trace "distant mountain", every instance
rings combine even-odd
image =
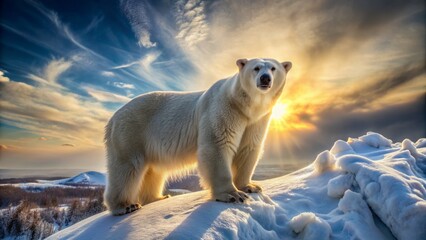
[[[39,183],[45,183],[63,185],[106,185],[106,174],[94,171],[87,171],[89,172],[84,172],[69,178],[50,181],[44,180],[38,180]]]

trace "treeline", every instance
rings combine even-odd
[[[91,198],[93,199],[103,194],[104,188],[102,187],[92,187],[64,188],[55,187],[42,189],[38,191],[26,191],[20,188],[6,185],[7,186],[0,186],[0,208],[8,207],[10,205],[14,206],[19,204],[23,199],[40,207],[45,207],[56,206],[60,204],[70,204],[73,199],[78,198]]]
[[[103,188],[86,188],[66,189],[52,188],[42,192],[32,193],[22,192],[16,189],[2,188],[0,190],[0,198],[3,202],[3,196],[8,196],[11,201],[10,195],[14,192],[21,196],[20,200],[18,204],[11,204],[6,208],[0,209],[0,239],[8,238],[31,239],[43,239],[58,231],[63,229],[93,215],[106,210],[103,204]],[[36,199],[41,196],[44,199]],[[6,195],[3,190],[7,190]],[[59,195],[51,195],[55,193]]]
[[[0,184],[6,184],[25,183],[30,183],[34,182],[35,183],[39,181],[40,179],[45,180],[50,180],[50,181],[54,180],[63,179],[67,177],[45,177],[39,176],[41,177],[35,177],[17,178],[4,178],[0,179]]]

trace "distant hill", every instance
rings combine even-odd
[[[69,178],[50,181],[42,180],[37,181],[40,183],[49,183],[65,185],[106,185],[106,175],[103,173],[98,172],[94,171],[87,171],[89,172],[84,172]]]

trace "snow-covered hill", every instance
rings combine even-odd
[[[107,211],[89,218],[51,236],[50,239],[226,239],[394,239],[425,239],[426,233],[426,139],[421,139],[415,143],[405,139],[402,143],[394,143],[377,133],[369,133],[358,138],[345,141],[337,140],[332,148],[319,154],[312,164],[305,168],[285,176],[259,182],[264,188],[264,194],[251,194],[251,200],[245,204],[231,204],[209,201],[207,197],[207,191],[203,191],[177,196],[147,205],[140,210],[128,215],[117,217],[111,216]]]
[[[105,185],[106,183],[106,177],[104,173],[102,173],[94,171],[89,171],[87,172],[81,173],[72,177],[64,179],[56,180],[52,181],[40,180],[37,182],[42,183],[48,183],[66,185]]]
[[[28,191],[42,191],[47,188],[52,188],[56,187],[65,188],[72,188],[84,186],[89,186],[93,187],[100,186],[104,186],[106,183],[106,177],[104,173],[93,171],[89,171],[87,172],[81,173],[69,178],[62,179],[56,180],[37,180],[37,182],[26,183],[8,184],[0,184],[3,185],[7,185],[17,187],[24,189]]]

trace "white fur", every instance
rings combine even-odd
[[[260,191],[260,188],[251,182],[251,177],[258,160],[269,123],[270,114],[273,106],[281,94],[285,81],[286,74],[291,67],[289,62],[280,63],[272,59],[241,59],[237,61],[240,71],[232,77],[217,82],[206,91],[196,92],[152,92],[136,97],[116,112],[107,125],[105,137],[108,161],[108,183],[105,194],[106,204],[113,214],[124,214],[129,205],[139,203],[145,204],[164,198],[162,194],[165,180],[171,174],[175,174],[196,166],[198,158],[198,168],[203,186],[211,189],[212,198],[222,201],[244,201],[248,196],[241,191],[252,192]],[[260,76],[266,72],[272,79],[272,87],[263,91],[258,86]],[[259,71],[253,70],[257,66]]]

